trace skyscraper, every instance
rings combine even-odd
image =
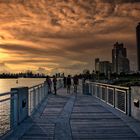
[[[137,51],[138,65],[138,71],[140,71],[140,22],[136,28],[136,32],[137,42]]]
[[[99,72],[99,62],[100,62],[99,58],[96,58],[95,61],[95,72]]]
[[[114,45],[114,47],[112,51],[112,58],[113,72],[119,74],[122,72],[128,73],[130,70],[129,61],[127,57],[127,53],[126,48],[125,49],[123,43],[118,43],[117,41]]]

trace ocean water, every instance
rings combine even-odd
[[[20,78],[16,79],[0,79],[0,93],[3,93],[8,92],[12,89],[10,88],[21,87],[32,87],[32,86],[40,84],[44,82],[45,80],[45,78]]]

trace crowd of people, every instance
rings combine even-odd
[[[68,75],[66,78],[65,75],[63,79],[63,83],[64,89],[65,87],[67,89],[67,93],[70,94],[71,92],[71,88],[73,85],[74,93],[77,93],[77,88],[79,84],[79,79],[77,75],[76,75],[73,77],[70,76],[72,75]],[[57,77],[55,76],[54,75],[52,79],[48,76],[47,75],[46,81],[45,81],[48,86],[48,94],[52,93],[52,89],[53,89],[55,96],[57,93]]]

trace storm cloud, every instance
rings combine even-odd
[[[50,72],[56,70],[61,71],[65,71],[74,73],[80,71],[85,68],[94,69],[94,60],[97,56],[103,60],[111,60],[111,50],[113,47],[113,45],[116,41],[123,42],[128,50],[128,56],[130,60],[132,70],[136,70],[136,45],[135,28],[140,20],[140,4],[139,0],[0,0],[0,58],[1,63],[5,63],[14,71],[22,71],[28,69],[35,70],[42,69]]]

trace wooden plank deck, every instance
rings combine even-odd
[[[82,95],[81,93],[78,93],[76,97],[74,94],[67,94],[65,89],[60,89],[58,95],[49,95],[47,102],[44,109],[43,110],[37,117],[34,117],[32,125],[24,134],[22,137],[18,138],[14,138],[14,136],[11,137],[10,140],[17,140],[15,139],[24,140],[140,140],[140,138],[123,120],[114,114],[105,107],[99,103],[99,101],[94,97],[86,95]]]
[[[98,103],[96,98],[92,98],[89,96],[78,96],[73,109],[70,121],[72,132],[72,136],[73,140],[137,140],[139,139],[135,133],[119,118],[109,111],[104,107]]]

